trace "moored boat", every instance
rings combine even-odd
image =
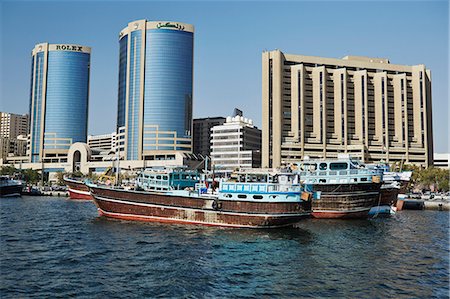
[[[301,182],[306,185],[307,190],[315,193],[315,197],[312,202],[312,216],[316,218],[367,218],[370,209],[377,204],[379,197],[382,175],[382,171],[371,169],[367,169],[357,161],[347,158],[340,158],[332,160],[310,160],[308,159],[293,165],[293,172],[299,174]]]
[[[383,174],[383,181],[388,184],[388,183],[397,182],[399,187],[399,193],[402,194],[406,194],[407,192],[407,188],[412,176],[412,171],[403,171],[397,172],[385,171]]]
[[[80,179],[80,180],[64,177],[64,181],[68,188],[69,196],[71,199],[82,200],[92,200],[89,190],[84,181]]]
[[[391,206],[395,206],[397,202],[398,196],[400,192],[400,187],[398,184],[394,183],[383,183],[380,189],[380,194],[379,198],[378,205],[382,206],[385,205]]]
[[[14,180],[7,176],[0,176],[0,197],[14,197],[21,196],[21,194],[23,187],[22,183],[20,181]]]
[[[211,226],[247,228],[269,228],[289,226],[310,215],[310,201],[301,198],[301,186],[295,182],[294,174],[265,174],[245,175],[243,181],[233,182],[221,182],[217,193],[208,189],[204,183],[195,183],[194,187],[177,188],[177,185],[170,184],[177,172],[172,172],[148,175],[144,172],[138,180],[138,187],[144,190],[126,190],[88,184],[99,214],[107,217],[128,220],[149,221],[184,224],[197,224]],[[159,187],[159,190],[155,190],[154,186],[168,186],[168,188]]]
[[[370,216],[387,215],[395,214],[397,209],[396,207],[399,194],[404,193],[411,177],[412,173],[411,171],[399,172],[393,172],[388,169],[390,169],[389,165],[385,164],[369,164],[365,166],[370,169],[377,169],[383,172],[382,180],[382,184],[380,189],[380,193],[377,206],[373,207],[369,214]]]

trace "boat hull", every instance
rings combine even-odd
[[[16,184],[10,184],[12,185],[1,186],[0,189],[0,197],[14,197],[21,196],[21,194],[23,186],[20,184],[14,185]]]
[[[365,184],[316,184],[312,187],[314,192],[321,195],[313,199],[312,204],[312,217],[317,218],[333,219],[342,218],[367,218],[370,210],[373,206],[377,205],[380,191],[381,183],[367,183]]]
[[[91,193],[97,206],[99,214],[106,217],[127,220],[145,221],[156,222],[213,226],[247,228],[270,228],[290,226],[311,215],[306,202],[278,202],[280,203],[218,200],[214,198],[207,198],[172,195],[162,193],[118,190],[101,187],[90,187]]]
[[[400,189],[398,188],[383,188],[383,186],[380,190],[379,201],[379,205],[382,206],[388,205],[389,206],[395,206],[397,202],[398,196],[399,192],[400,194]]]
[[[68,188],[69,196],[71,199],[80,200],[91,200],[93,199],[91,195],[90,194],[89,188],[84,184],[84,182],[71,179],[64,178],[65,183]]]

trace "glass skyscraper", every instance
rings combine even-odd
[[[36,45],[32,52],[30,100],[30,154],[31,162],[54,162],[59,161],[64,162],[64,157],[73,142],[87,142],[88,101],[89,91],[90,57],[91,48],[77,45],[41,43]]]
[[[127,160],[134,160],[153,159],[161,154],[192,151],[192,141],[191,137],[192,125],[193,48],[194,30],[192,25],[176,22],[139,20],[131,22],[120,33],[119,39],[120,47],[119,70],[118,105],[117,128],[125,127],[125,156]]]

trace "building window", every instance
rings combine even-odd
[[[385,82],[384,78],[381,79],[382,95],[381,107],[382,109],[382,133],[384,137],[386,135],[386,131],[385,114],[385,88],[384,86]],[[384,145],[384,140],[383,143]]]
[[[365,78],[366,77],[362,76],[361,81],[361,90],[362,108],[362,133],[364,137],[365,135]]]
[[[405,130],[407,129],[405,126],[405,97],[404,84],[404,80],[402,79],[400,80],[401,90],[401,112],[402,126],[403,126],[401,130],[402,140],[403,144],[406,144],[404,143],[408,141],[405,140]]]
[[[273,123],[272,125],[273,119],[273,110],[272,112],[273,106],[273,60],[269,58],[269,96],[268,94],[269,100],[269,105],[268,109],[269,113],[269,137],[268,135],[269,143],[269,163],[268,167],[270,168],[272,167],[273,143]]]
[[[344,79],[344,74],[341,74],[341,96],[341,130],[342,142],[345,138],[345,105],[344,92],[345,88]]]
[[[300,120],[302,119],[301,102],[302,93],[301,90],[301,83],[302,81],[301,72],[298,72],[298,83],[297,81],[298,87],[298,119]],[[301,129],[301,121],[298,121],[298,130],[299,134],[302,134]]]
[[[323,92],[323,72],[319,72],[320,83],[319,94],[319,100],[320,106],[319,110],[320,116],[319,120],[320,122],[320,130],[319,134],[320,138],[320,141],[322,141],[323,136],[323,121],[324,115]]]

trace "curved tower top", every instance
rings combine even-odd
[[[119,34],[119,39],[120,39],[131,32],[137,30],[142,30],[145,28],[146,30],[157,29],[175,30],[189,32],[194,33],[194,26],[190,24],[178,22],[170,21],[149,21],[145,20],[138,20],[130,22],[127,27],[121,30]]]

